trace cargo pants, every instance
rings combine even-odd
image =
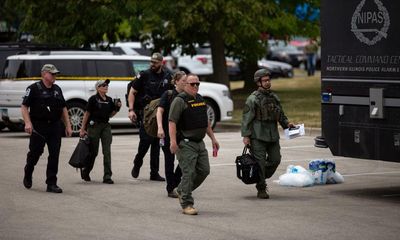
[[[275,172],[281,161],[280,145],[279,141],[273,142],[267,142],[256,139],[251,139],[251,150],[259,165],[261,171],[259,171],[260,181],[256,185],[257,190],[266,190],[266,183],[265,179],[271,177]]]
[[[181,195],[182,202],[181,203],[182,208],[186,208],[187,206],[194,205],[194,200],[192,196],[192,191],[199,187],[209,174],[210,172],[210,168],[207,149],[206,150],[204,141],[197,142],[191,141],[185,139],[180,141],[177,156],[182,173],[182,178],[180,183],[177,189],[179,194]]]
[[[109,123],[96,123],[92,126],[88,126],[88,134],[90,141],[90,153],[91,153],[88,166],[82,170],[88,173],[93,169],[95,159],[98,154],[99,146],[99,142],[101,139],[103,158],[104,171],[103,180],[110,179],[112,175],[111,166],[111,148],[112,138],[111,127]]]

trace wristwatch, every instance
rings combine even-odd
[[[127,110],[130,112],[134,110],[132,109]]]

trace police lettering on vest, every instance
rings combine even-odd
[[[198,93],[195,98],[196,99],[191,99],[190,101],[187,95],[181,95],[181,94],[177,96],[180,97],[184,100],[187,105],[187,108],[183,111],[181,119],[179,122],[179,128],[183,130],[189,130],[201,128],[207,128],[208,124],[207,106],[203,98]]]

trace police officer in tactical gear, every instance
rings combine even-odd
[[[30,136],[29,150],[24,171],[25,171],[23,182],[24,186],[28,189],[32,187],[32,176],[34,168],[43,152],[45,144],[47,144],[49,154],[46,175],[47,192],[58,193],[62,193],[62,189],[57,186],[57,176],[62,134],[64,127],[60,119],[64,120],[65,128],[65,134],[71,137],[72,131],[65,100],[60,87],[54,84],[56,76],[59,72],[55,66],[51,64],[46,64],[42,67],[41,74],[42,80],[32,84],[27,88],[21,107],[22,114],[25,124],[25,130]]]
[[[182,174],[182,178],[180,183],[174,191],[178,197],[184,214],[195,215],[199,212],[193,207],[194,201],[191,192],[201,185],[210,172],[210,168],[207,149],[203,140],[206,134],[211,138],[213,148],[219,149],[219,145],[211,128],[207,113],[207,106],[202,96],[197,93],[200,85],[199,79],[196,75],[188,74],[187,81],[184,92],[179,94],[173,101],[170,108],[169,117],[170,151],[177,155]]]
[[[281,161],[278,126],[277,125],[278,122],[284,129],[295,126],[291,123],[290,123],[285,115],[277,95],[271,91],[270,72],[266,69],[260,69],[255,72],[254,76],[254,80],[257,85],[258,89],[255,91],[247,98],[243,111],[241,127],[241,133],[244,145],[250,145],[251,150],[260,167],[259,175],[260,179],[256,186],[258,191],[257,198],[268,199],[269,197],[268,191],[265,179],[269,178],[273,175]]]
[[[108,78],[96,81],[95,86],[97,93],[89,98],[84,115],[80,132],[80,137],[88,136],[90,140],[90,156],[88,165],[81,170],[81,178],[87,182],[91,181],[90,174],[91,170],[93,169],[94,163],[98,153],[100,139],[102,146],[104,171],[103,178],[103,183],[112,184],[115,182],[111,179],[112,174],[111,165],[111,149],[112,137],[111,126],[108,120],[118,112],[121,106],[121,101],[116,101],[114,102],[112,98],[106,95],[107,94],[110,81]]]
[[[138,77],[133,83],[128,98],[129,108],[129,112],[128,116],[132,122],[137,122],[139,125],[139,134],[140,140],[137,153],[133,161],[134,165],[131,172],[133,178],[137,178],[139,175],[140,169],[143,163],[143,159],[151,145],[150,158],[150,180],[157,181],[165,181],[165,179],[159,175],[159,156],[160,152],[159,139],[149,136],[145,131],[142,122],[144,108],[151,100],[159,98],[166,90],[173,89],[173,85],[171,83],[172,74],[167,68],[163,67],[163,56],[159,53],[154,53],[151,58],[150,68],[146,71],[142,71]]]

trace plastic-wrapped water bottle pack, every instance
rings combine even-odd
[[[289,165],[286,170],[286,173],[279,177],[279,185],[285,186],[304,187],[312,186],[315,184],[321,185],[324,184],[329,184],[340,183],[344,182],[344,178],[340,173],[336,171],[336,165],[334,161],[321,159],[317,159],[309,162],[309,170],[307,170],[301,166]]]

